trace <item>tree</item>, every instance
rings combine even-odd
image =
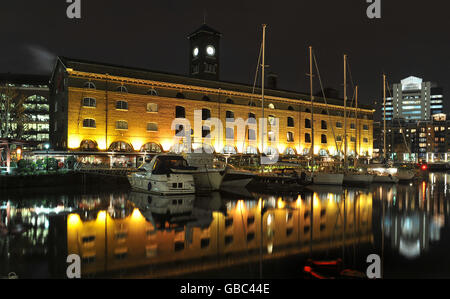
[[[26,97],[18,92],[14,87],[8,84],[2,84],[0,87],[0,138],[5,138],[22,139],[23,134],[26,128],[27,119],[28,117],[25,113],[25,107],[24,105]]]

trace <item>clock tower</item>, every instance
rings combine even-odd
[[[189,76],[192,77],[201,79],[217,81],[219,80],[220,63],[220,43],[221,33],[213,29],[204,23],[201,27],[188,36],[189,42]]]

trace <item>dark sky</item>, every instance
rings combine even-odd
[[[127,0],[82,0],[82,20],[71,20],[66,17],[66,0],[14,0],[3,3],[0,12],[0,72],[39,73],[51,72],[55,55],[64,56],[183,74],[188,72],[188,41],[186,36],[202,24],[205,10],[207,24],[223,33],[221,75],[221,80],[252,84],[261,41],[261,23],[267,23],[267,63],[279,76],[279,87],[284,89],[309,92],[309,83],[305,74],[308,70],[307,46],[312,45],[315,50],[324,84],[342,91],[343,71],[342,54],[348,53],[353,79],[360,86],[360,101],[372,104],[381,93],[382,71],[387,73],[391,84],[411,75],[422,77],[427,81],[434,81],[450,91],[449,73],[450,69],[450,41],[449,34],[450,22],[447,1],[437,0],[418,1],[396,0],[382,0],[382,19],[372,21],[366,17],[367,0],[300,0],[292,1],[196,0]]]

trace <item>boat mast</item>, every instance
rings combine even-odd
[[[264,118],[264,94],[265,74],[265,46],[266,24],[262,24],[263,30],[262,54],[262,89],[261,93],[262,101],[262,117],[263,123],[262,132],[261,148],[263,155],[264,153],[264,141],[266,129],[266,122]]]
[[[360,134],[358,137],[358,130],[359,126],[358,119],[358,85],[356,85],[355,90],[356,109],[355,113],[356,129],[355,151],[355,155],[356,159],[354,161],[354,166],[356,169],[359,156],[360,146]]]
[[[347,56],[348,55],[344,54],[344,168],[347,169],[347,129],[346,110],[346,102],[347,98],[346,83],[347,82],[346,73]]]
[[[383,99],[384,115],[383,135],[384,147],[383,152],[384,160],[386,160],[386,76],[387,75],[383,74]]]
[[[313,78],[312,61],[312,46],[309,46],[310,66],[310,70],[309,74],[310,80],[310,89],[311,109],[311,147],[310,152],[312,163],[312,169],[314,172],[314,138],[314,115],[313,117],[314,111],[314,106],[313,85],[313,81],[312,76]]]

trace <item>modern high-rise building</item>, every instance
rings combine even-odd
[[[432,82],[424,82],[422,78],[411,76],[404,79],[399,83],[393,85],[392,89],[387,91],[386,106],[386,120],[390,121],[394,119],[403,119],[406,121],[431,120],[433,115],[444,113],[443,98],[443,89]],[[382,108],[382,112],[384,112],[384,108]]]

